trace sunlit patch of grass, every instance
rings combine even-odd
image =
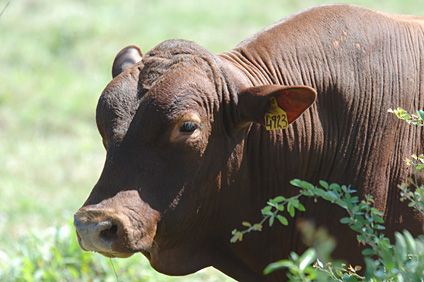
[[[69,224],[55,228],[51,227],[41,231],[31,232],[22,236],[11,244],[14,248],[13,252],[8,253],[0,251],[0,280],[5,282],[12,281],[26,281],[30,282],[41,281],[45,282],[66,281],[109,281],[113,282],[118,281],[122,282],[131,281],[172,281],[176,279],[152,271],[147,260],[139,254],[133,256],[127,259],[108,259],[96,253],[85,252],[79,247],[71,221]],[[222,276],[206,270],[198,273],[190,277],[180,278],[179,281],[233,281]]]

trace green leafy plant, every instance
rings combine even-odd
[[[303,212],[306,208],[298,201],[301,196],[320,198],[335,204],[346,211],[347,215],[339,221],[343,224],[347,224],[357,234],[357,241],[369,247],[362,251],[366,267],[364,276],[359,275],[360,266],[348,266],[339,262],[329,263],[329,256],[334,247],[334,243],[327,244],[326,248],[324,242],[332,242],[331,236],[321,236],[321,240],[315,241],[312,247],[302,254],[291,253],[289,258],[272,263],[263,272],[267,274],[279,269],[286,268],[288,272],[287,277],[292,281],[424,281],[424,236],[414,238],[406,229],[402,233],[396,232],[394,245],[381,231],[385,229],[384,224],[383,213],[373,207],[375,201],[371,195],[366,195],[364,199],[360,201],[358,197],[354,195],[356,191],[348,186],[320,181],[320,187],[298,179],[290,181],[292,185],[300,189],[299,194],[290,198],[279,196],[268,201],[267,206],[260,210],[264,218],[258,223],[242,222],[247,229],[241,231],[233,229],[231,242],[241,241],[246,233],[254,231],[261,231],[266,221],[272,227],[276,217],[284,226],[288,224],[287,218],[281,213],[287,210],[290,216],[294,217],[296,209]],[[415,209],[424,215],[424,185],[419,184],[418,179],[423,176],[424,166],[424,155],[412,155],[412,159],[407,159],[407,164],[413,168],[413,176],[409,178],[407,182],[400,185],[401,201],[409,201],[409,206]],[[424,126],[424,111],[419,111],[415,114],[410,114],[402,108],[397,108],[396,110],[388,109],[410,125]],[[310,234],[314,232],[309,226],[304,234]]]
[[[419,184],[417,180],[418,176],[423,176],[424,160],[424,155],[420,154],[422,155],[416,156],[418,155],[412,155],[412,159],[406,159],[407,164],[413,168],[414,172],[413,177],[409,178],[408,182],[400,184],[401,196],[401,201],[409,201],[409,206],[414,208],[424,215],[424,186]]]
[[[284,210],[281,205],[285,206],[298,199],[299,195],[324,199],[333,203],[344,209],[348,216],[341,219],[340,222],[347,225],[358,234],[357,241],[368,246],[362,253],[365,257],[366,270],[364,278],[358,274],[359,266],[351,267],[338,263],[325,265],[320,261],[326,261],[328,257],[319,258],[319,247],[311,248],[301,255],[292,253],[289,259],[276,262],[269,265],[263,273],[267,274],[281,268],[287,268],[289,272],[288,277],[293,281],[310,281],[314,280],[323,281],[419,281],[424,275],[424,240],[420,238],[414,239],[408,231],[395,234],[396,241],[393,246],[390,241],[381,231],[385,229],[382,213],[373,207],[374,201],[372,196],[368,195],[360,202],[358,197],[353,195],[356,191],[345,185],[329,184],[324,181],[320,181],[320,188],[305,181],[294,179],[291,184],[301,189],[298,196],[288,199],[278,198],[268,202],[268,207],[274,208],[274,210],[267,208],[261,210],[265,220],[255,224],[243,224],[250,227],[244,231],[233,231],[233,239],[242,240],[242,236],[236,234],[239,232],[243,234],[262,228],[251,228],[256,225],[260,226],[267,221],[272,225],[272,218],[278,218],[279,213]],[[372,257],[377,255],[378,259]],[[325,275],[319,274],[322,271]]]
[[[42,232],[33,232],[23,235],[15,244],[15,252],[7,254],[0,251],[0,281],[75,281],[79,280],[86,281],[95,281],[97,277],[103,277],[103,281],[109,280],[116,281],[111,264],[107,260],[98,258],[99,255],[82,251],[79,246],[71,223],[58,228],[51,228]],[[111,277],[106,279],[107,276]]]
[[[153,270],[146,259],[140,254],[136,254],[129,258],[123,259],[109,259],[97,253],[83,251],[79,246],[72,221],[68,221],[67,225],[29,232],[12,242],[8,252],[0,248],[0,282],[46,282],[69,281],[106,282],[120,282],[175,281],[175,278],[161,274]],[[207,270],[179,279],[179,281],[233,281],[219,274],[214,274]]]
[[[316,259],[316,249],[310,248],[300,256],[293,252],[290,255],[289,259],[285,260],[281,260],[277,262],[272,263],[265,268],[264,273],[268,274],[278,269],[287,268],[291,271],[287,277],[294,281],[310,281],[317,278],[317,273],[311,265]]]
[[[267,204],[261,211],[263,218],[259,223],[252,224],[246,221],[241,224],[247,228],[247,229],[240,231],[235,228],[232,232],[233,237],[231,238],[231,242],[234,243],[238,241],[242,241],[244,234],[248,233],[252,231],[261,231],[264,223],[268,221],[270,227],[274,224],[276,217],[280,223],[287,226],[288,222],[287,218],[281,214],[286,208],[292,218],[295,214],[295,208],[301,211],[305,211],[305,207],[302,205],[298,199],[303,194],[300,194],[290,198],[286,198],[282,196],[277,197],[268,201]]]
[[[401,201],[410,201],[409,206],[414,208],[424,215],[424,186],[418,183],[418,178],[424,176],[424,154],[418,155],[413,154],[410,159],[406,159],[407,165],[411,166],[413,170],[413,176],[409,178],[407,182],[400,185],[401,195]],[[400,119],[405,121],[409,124],[413,124],[419,126],[424,126],[424,111],[422,110],[417,111],[416,114],[410,114],[405,110],[401,108],[394,109],[396,110],[390,109],[388,111],[395,114]]]

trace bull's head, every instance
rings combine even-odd
[[[244,203],[251,201],[251,196],[245,189],[249,184],[248,162],[244,161],[246,137],[253,122],[264,123],[264,115],[270,107],[269,97],[276,97],[285,107],[288,123],[292,122],[315,101],[316,94],[311,88],[275,86],[248,87],[247,82],[235,68],[196,44],[185,41],[167,41],[154,48],[143,59],[140,49],[133,46],[125,48],[116,57],[112,71],[114,78],[101,95],[97,109],[97,125],[107,151],[106,162],[100,178],[84,205],[75,215],[74,223],[82,249],[98,252],[109,257],[127,257],[137,252],[142,252],[156,269],[167,274],[186,274],[216,263],[227,255],[224,246],[229,242],[230,232],[241,220],[240,215],[247,212]]]

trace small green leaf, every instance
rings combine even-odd
[[[396,265],[395,266],[393,254],[389,249],[383,248],[379,251],[381,251],[381,257],[382,257],[385,268],[390,272],[394,269]]]
[[[271,210],[273,208],[271,206],[267,206],[265,207],[261,210],[262,215],[263,214],[264,215],[268,214]]]
[[[340,192],[341,190],[341,189],[340,185],[336,183],[332,183],[329,187],[329,189],[333,191]]]
[[[287,206],[287,210],[292,218],[293,217],[295,216],[295,210],[293,205],[289,202]]]
[[[386,229],[385,226],[377,224],[377,226],[376,224],[374,228],[377,230],[385,230]]]
[[[299,267],[302,271],[316,259],[316,253],[315,249],[311,248],[310,248],[304,252],[300,258],[300,262]]]
[[[328,189],[329,186],[327,182],[326,181],[320,180],[319,182],[322,187],[326,189]]]
[[[328,195],[331,197],[331,201],[333,202],[337,199],[339,198],[337,194],[336,193],[332,191],[328,191]]]
[[[269,220],[269,225],[271,228],[274,222],[275,217],[273,216],[271,216]]]
[[[296,208],[300,211],[305,211],[306,210],[304,206],[304,205],[299,202]]]
[[[286,226],[288,225],[288,221],[287,218],[281,215],[277,215],[277,218],[281,223],[282,224]]]
[[[335,203],[336,204],[340,206],[341,208],[346,209],[348,208],[348,205],[346,204],[347,200],[346,201],[340,200],[336,200]]]
[[[357,225],[351,225],[350,228],[354,231],[358,233],[361,233],[362,231],[362,227]]]
[[[300,203],[298,199],[294,198],[290,198],[288,201],[288,205],[290,205],[297,209]]]
[[[382,223],[380,224],[384,223],[384,221],[381,217],[377,216],[376,217],[374,214],[373,219],[376,223]]]
[[[373,259],[369,257],[365,257],[364,260],[366,267],[366,275],[370,276],[374,274],[379,264],[379,261],[373,260]],[[371,279],[370,281],[372,281]]]
[[[324,268],[324,264],[318,259],[320,258],[317,258],[317,262],[318,266],[322,269]]]
[[[366,256],[375,255],[376,253],[376,251],[372,249],[368,248],[366,250],[365,248],[362,252],[363,255]]]
[[[251,227],[251,224],[248,222],[244,221],[243,223],[242,221],[242,225],[246,227]]]
[[[417,110],[417,114],[419,118],[423,121],[424,121],[424,111],[422,110]]]
[[[264,274],[266,275],[276,270],[284,268],[294,269],[297,267],[294,262],[293,262],[289,260],[281,260],[276,262],[275,262],[268,265],[264,270]]]
[[[276,204],[273,199],[270,199],[267,203],[268,206],[275,207],[276,205]]]
[[[300,184],[301,180],[299,179],[294,179],[290,181],[290,184],[294,186],[301,187]]]
[[[287,199],[283,196],[278,196],[272,200],[276,203],[280,203],[286,200]]]
[[[403,233],[405,240],[407,246],[408,252],[415,252],[417,247],[416,242],[412,235],[406,230],[404,230]]]
[[[290,182],[290,183],[295,186],[303,188],[309,190],[313,190],[315,186],[310,183],[296,179]]]
[[[308,190],[304,190],[302,193],[304,196],[309,197],[313,196],[314,195],[313,192],[312,192]]]
[[[342,224],[347,224],[351,222],[351,218],[347,217],[342,218],[340,221]]]
[[[399,260],[402,261],[406,260],[407,254],[408,253],[407,249],[407,245],[404,237],[401,233],[397,232],[395,232],[395,251]]]
[[[402,108],[399,107],[397,110],[397,113],[395,110],[395,112],[399,118],[407,120],[411,117],[410,116],[408,112]]]

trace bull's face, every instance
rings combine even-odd
[[[268,98],[260,88],[246,93],[243,97],[237,99],[241,85],[228,80],[233,78],[222,66],[212,54],[192,43],[177,41],[170,41],[156,47],[142,59],[140,50],[135,47],[126,48],[118,54],[113,67],[114,79],[103,92],[97,108],[97,125],[107,152],[106,162],[101,177],[82,208],[76,213],[74,222],[81,247],[86,250],[95,251],[109,257],[127,257],[137,252],[142,252],[156,269],[167,274],[187,274],[212,264],[213,240],[219,237],[219,223],[225,219],[225,213],[220,214],[220,209],[227,201],[230,206],[233,199],[220,199],[221,190],[230,191],[229,186],[238,179],[246,176],[237,176],[243,165],[243,140],[250,121],[260,122],[269,105]],[[308,88],[298,88],[307,94],[309,100],[301,110],[305,109],[315,100],[315,93]],[[288,110],[289,123],[295,119]],[[249,112],[255,108],[255,115]]]
[[[190,253],[193,246],[189,242],[203,243],[200,236],[209,229],[210,223],[206,222],[202,211],[207,208],[203,200],[209,196],[209,203],[213,202],[211,191],[219,172],[219,161],[204,161],[214,155],[208,147],[208,140],[211,133],[213,116],[217,106],[215,84],[211,79],[212,73],[205,60],[194,63],[184,55],[179,56],[182,62],[174,62],[169,54],[149,55],[123,73],[119,74],[125,66],[119,67],[120,62],[134,64],[141,55],[135,47],[124,50],[116,59],[113,70],[115,78],[104,91],[99,101],[97,112],[97,122],[107,153],[105,167],[99,180],[85,204],[75,215],[75,224],[82,249],[96,251],[108,257],[127,257],[137,252],[141,252],[149,258],[153,266],[163,272],[174,274],[187,273],[185,268],[172,269],[169,265],[177,265],[171,260],[180,260],[183,253]],[[202,261],[196,268],[204,267],[206,263]]]

